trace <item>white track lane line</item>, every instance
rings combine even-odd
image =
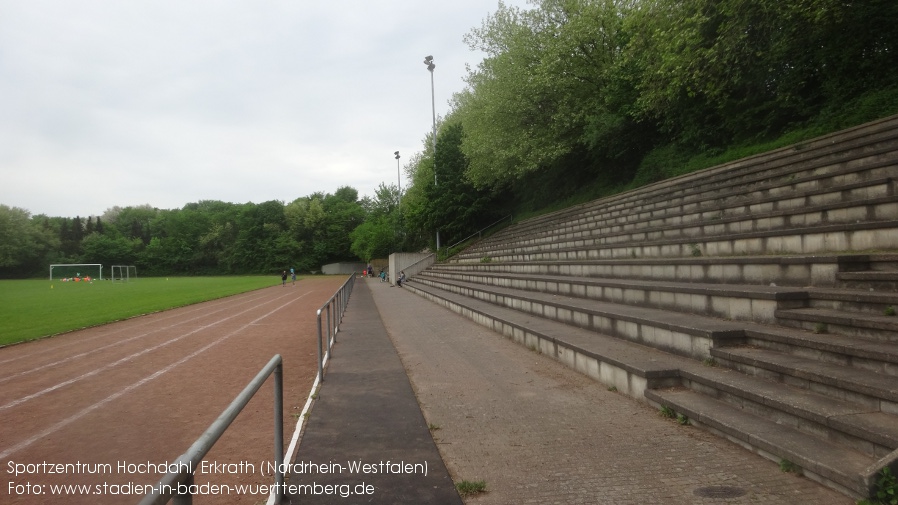
[[[27,375],[38,371],[42,371],[55,366],[71,361],[79,359],[92,354],[148,336],[157,333],[186,324],[192,323],[198,320],[218,313],[229,309],[225,307],[215,311],[151,331],[125,339],[121,340],[77,354],[72,355],[68,357],[54,362],[48,363],[26,370],[21,371],[5,377],[0,377],[0,383]]]
[[[197,350],[175,362],[99,401],[60,421],[48,428],[10,448],[0,452],[0,460],[5,459],[9,456],[31,445],[38,440],[47,436],[59,430],[99,408],[123,396],[145,384],[163,375],[174,368],[184,363],[262,320],[311,293],[307,292],[299,297],[288,302],[274,309],[266,314]]]
[[[52,351],[62,350],[75,345],[81,345],[88,342],[109,336],[115,333],[113,331],[86,338],[74,339],[64,343],[52,347]],[[20,354],[7,359],[0,360],[0,365],[42,354],[47,351],[44,349],[35,349],[33,353]],[[19,343],[0,346],[0,352],[5,348],[11,348],[15,346],[39,342],[54,337],[60,337],[69,331],[63,333],[42,337],[37,339]],[[117,322],[121,322],[130,319],[134,319],[159,313],[160,312],[136,315],[119,321],[113,321],[102,326],[107,326]],[[203,303],[212,303],[224,300],[224,302],[215,305],[220,305],[227,302],[227,298],[215,300],[211,300]],[[187,313],[205,310],[202,308],[187,309]],[[247,300],[241,299],[241,303],[245,301],[250,302],[262,296],[255,296]],[[163,320],[181,316],[182,314],[177,314],[162,318]],[[227,307],[218,310],[227,310]],[[171,311],[176,310],[177,308],[168,310]],[[187,308],[184,305],[181,309]]]
[[[259,307],[250,307],[250,308],[199,328],[154,346],[147,348],[78,376],[2,405],[0,405],[0,411],[4,411],[21,404],[82,380],[93,376],[127,362],[135,358],[182,340],[194,334],[213,327],[231,319],[258,308]],[[290,294],[286,294],[275,299],[276,300]],[[306,295],[304,293],[300,298]]]

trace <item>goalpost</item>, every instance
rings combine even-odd
[[[111,279],[114,283],[115,281],[126,282],[130,282],[130,280],[137,278],[137,273],[136,266],[132,265],[111,265]]]
[[[51,264],[49,267],[49,275],[51,282],[54,278],[54,269],[58,278],[80,278],[88,276],[101,280],[103,280],[102,270],[104,269],[102,264]]]

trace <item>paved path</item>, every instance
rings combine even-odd
[[[597,382],[409,292],[375,281],[362,281],[369,289],[388,333],[403,362],[427,423],[440,427],[432,433],[453,480],[485,481],[489,492],[464,500],[470,504],[703,504],[707,503],[848,505],[855,502],[806,478],[780,471],[778,465],[704,431],[661,418],[653,408],[605,388]],[[725,500],[721,495],[745,493]],[[340,369],[336,360],[330,374]]]
[[[293,466],[289,483],[300,489],[290,500],[294,504],[462,504],[422,415],[402,363],[390,341],[373,300],[368,282],[361,277],[356,283],[323,381],[305,428]]]

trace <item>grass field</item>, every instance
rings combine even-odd
[[[0,281],[0,345],[29,340],[163,310],[280,284],[280,278],[276,276],[248,276],[238,277],[141,278],[127,283],[96,281],[92,283],[39,280],[14,280]]]

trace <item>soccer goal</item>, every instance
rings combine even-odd
[[[55,278],[60,280],[75,279],[81,280],[84,279],[96,279],[103,280],[103,264],[51,264],[49,268],[49,275],[51,282]]]
[[[137,273],[136,266],[132,265],[111,265],[111,280],[114,282],[129,282],[137,279]]]

